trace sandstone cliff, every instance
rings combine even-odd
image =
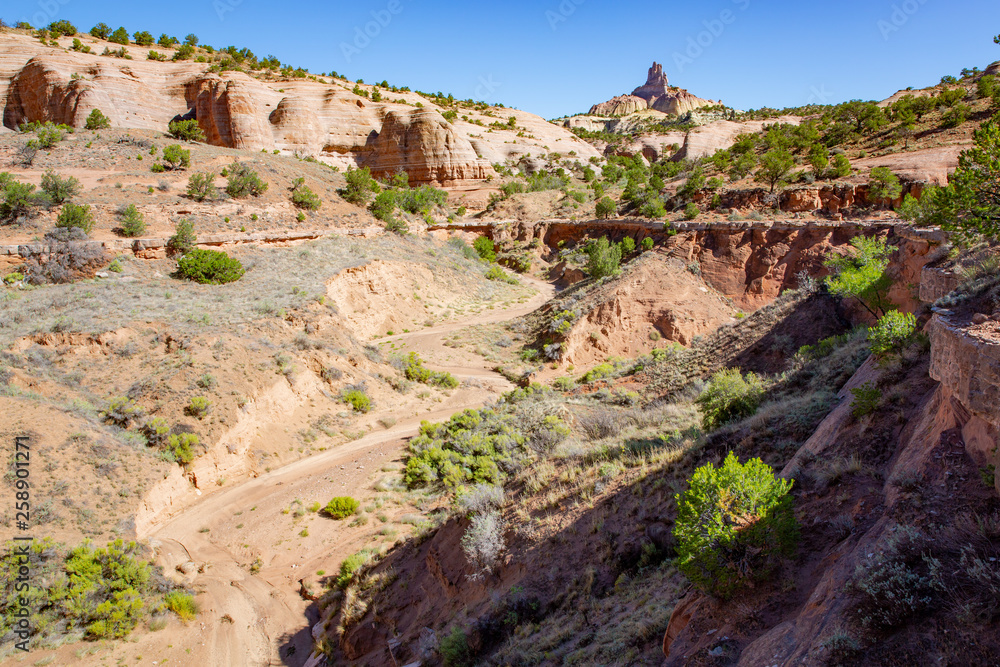
[[[393,101],[376,101],[354,94],[352,82],[324,77],[267,80],[236,71],[209,73],[207,63],[142,61],[142,51],[135,45],[128,47],[135,59],[129,60],[96,55],[106,44],[88,36],[81,36],[95,51],[89,54],[46,46],[24,35],[0,32],[0,97],[4,127],[11,130],[26,121],[51,121],[81,128],[92,109],[99,109],[118,127],[165,131],[171,119],[195,118],[212,145],[250,150],[275,150],[313,157],[337,167],[369,165],[382,175],[403,168],[411,169],[410,182],[452,185],[484,179],[493,173],[491,164],[521,157],[574,152],[581,162],[600,153],[564,129],[530,113],[501,108],[459,109],[464,118],[447,122],[431,101],[413,92],[393,94]],[[485,128],[498,119],[505,120],[514,115],[516,128]]]

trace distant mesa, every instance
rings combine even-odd
[[[648,71],[646,83],[634,90],[631,94],[618,96],[606,102],[594,105],[590,110],[590,115],[613,116],[628,115],[644,109],[653,109],[670,115],[680,115],[699,108],[719,104],[717,102],[700,98],[683,89],[670,86],[661,64],[654,62]]]

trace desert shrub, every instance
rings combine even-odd
[[[686,206],[684,212],[684,218],[687,220],[694,220],[701,212],[698,206],[692,202],[689,202]]]
[[[902,525],[885,544],[882,549],[875,550],[856,566],[854,574],[847,586],[847,591],[856,595],[856,600],[853,609],[854,615],[863,627],[876,631],[888,630],[899,626],[911,617],[929,607],[933,600],[935,591],[939,586],[939,564],[932,558],[921,554],[926,539],[918,530]]]
[[[870,172],[869,177],[869,197],[873,200],[895,200],[900,194],[902,190],[898,177],[890,170],[886,167],[873,167]]]
[[[372,556],[372,550],[365,549],[348,557],[340,564],[339,573],[335,580],[335,585],[341,589],[346,588],[359,570],[371,560]]]
[[[366,167],[359,169],[349,168],[345,174],[346,182],[346,186],[338,190],[338,194],[347,201],[356,205],[365,206],[372,197],[373,194],[379,192],[379,187],[377,182],[371,177],[370,170]]]
[[[698,588],[720,598],[729,598],[739,587],[767,578],[779,558],[793,555],[797,545],[799,532],[789,492],[793,481],[776,478],[771,468],[758,459],[752,459],[742,465],[731,451],[720,467],[708,463],[696,469],[685,492],[677,495],[678,513],[673,533],[677,540],[678,568]]]
[[[153,417],[145,422],[140,430],[145,437],[150,446],[160,446],[166,443],[170,429],[169,423],[163,417]]]
[[[182,277],[203,284],[224,284],[236,281],[244,275],[245,270],[241,263],[238,259],[229,256],[225,252],[205,249],[192,249],[178,261],[178,274]]]
[[[292,192],[291,197],[292,203],[299,208],[309,210],[317,210],[321,207],[322,203],[321,199],[306,185],[304,178],[300,177],[293,181],[291,189]]]
[[[53,38],[58,38],[61,36],[71,37],[77,35],[77,29],[73,24],[66,20],[58,20],[51,23],[47,26],[47,29]]]
[[[7,222],[14,222],[29,215],[35,207],[44,200],[44,195],[35,192],[35,185],[27,183],[21,183],[13,179],[9,173],[0,173],[0,186],[2,186],[2,200],[0,200],[0,221]]]
[[[456,503],[460,510],[467,514],[478,514],[500,509],[505,501],[504,487],[485,484],[478,484],[460,494],[456,499]]]
[[[145,412],[144,408],[136,403],[132,399],[125,397],[117,397],[110,400],[105,410],[101,413],[104,420],[123,428],[128,428],[132,423],[141,419]]]
[[[70,228],[74,227],[79,228],[88,234],[92,231],[95,221],[89,205],[78,205],[67,202],[63,207],[57,218],[56,225],[57,228]]]
[[[329,516],[334,519],[340,520],[355,513],[359,506],[359,502],[353,497],[333,497],[324,508],[324,512]]]
[[[168,127],[168,131],[170,135],[179,140],[191,142],[204,142],[206,138],[204,133],[200,127],[198,121],[193,120],[180,120],[170,121]]]
[[[134,204],[130,204],[121,211],[119,216],[121,235],[128,237],[137,237],[146,232],[146,225],[144,217]]]
[[[396,208],[395,190],[386,190],[381,192],[376,196],[369,209],[375,218],[388,223],[394,220],[393,214]]]
[[[409,226],[404,220],[398,219],[392,219],[386,223],[385,229],[389,232],[405,236],[409,231]]]
[[[466,484],[484,483],[494,485],[501,483],[508,473],[514,470],[533,448],[547,449],[569,434],[568,428],[557,415],[539,417],[530,408],[551,389],[529,388],[507,393],[494,407],[477,410],[467,410],[440,424],[422,423],[419,434],[409,442],[404,479],[409,487],[438,486],[453,488]]]
[[[168,248],[172,254],[183,254],[191,251],[197,241],[197,237],[194,231],[194,223],[189,220],[181,220],[175,226],[175,233],[168,240]]]
[[[441,639],[439,646],[439,651],[442,657],[445,667],[466,667],[474,663],[474,654],[469,644],[468,638],[465,631],[462,627],[454,625],[449,634]]]
[[[367,413],[371,408],[371,401],[367,394],[362,390],[358,389],[348,389],[341,394],[341,400],[352,407],[356,412]]]
[[[485,277],[489,280],[505,282],[509,284],[519,284],[518,278],[508,275],[500,266],[492,266],[485,272]]]
[[[226,193],[231,197],[238,199],[250,196],[261,196],[268,188],[268,184],[260,178],[260,176],[247,165],[237,161],[228,167],[228,179],[226,189]]]
[[[190,402],[185,408],[185,414],[200,419],[207,415],[211,405],[210,400],[202,396],[196,396],[191,398]]]
[[[111,122],[109,118],[105,116],[100,109],[95,108],[91,112],[86,120],[85,129],[90,130],[100,130],[110,128]]]
[[[622,239],[620,244],[621,246],[623,256],[627,256],[633,254],[635,251],[636,246],[635,241],[632,237],[627,236]]]
[[[191,150],[183,149],[178,143],[164,147],[162,154],[163,166],[168,170],[174,170],[183,169],[189,167],[191,162]]]
[[[901,313],[896,310],[891,310],[881,317],[875,326],[868,329],[868,338],[871,351],[878,357],[884,357],[890,354],[899,353],[911,340],[916,329],[916,316],[911,313]]]
[[[496,251],[494,242],[490,238],[483,236],[479,236],[473,243],[473,247],[480,259],[491,263],[496,262]]]
[[[403,188],[396,191],[396,202],[401,209],[412,214],[427,214],[436,206],[444,206],[447,199],[447,192],[426,185],[414,188]]]
[[[155,42],[152,34],[147,31],[138,31],[133,34],[133,37],[135,44],[146,47],[151,45]]]
[[[505,546],[503,521],[501,515],[496,510],[490,510],[473,516],[469,526],[461,539],[462,549],[474,570],[473,579],[493,571],[502,556]]]
[[[844,298],[852,298],[859,302],[869,313],[876,317],[881,316],[889,305],[888,292],[893,282],[887,272],[890,256],[896,249],[883,239],[858,236],[850,241],[855,250],[854,254],[848,257],[832,254],[828,255],[824,264],[833,270],[834,274],[826,278],[826,286],[832,294]]]
[[[843,153],[837,153],[832,160],[832,173],[835,178],[844,178],[850,176],[853,170],[849,160]]]
[[[882,399],[882,391],[870,381],[850,390],[853,396],[851,405],[852,413],[855,418],[859,418],[875,412]]]
[[[597,202],[594,213],[595,212],[598,218],[606,219],[614,215],[617,210],[614,200],[609,197],[601,197]]]
[[[167,442],[167,449],[174,461],[183,464],[190,463],[194,458],[194,453],[193,448],[199,446],[199,439],[197,435],[192,433],[182,433],[169,436]]]
[[[586,266],[587,271],[592,278],[599,278],[617,275],[620,271],[620,266],[622,254],[621,248],[618,244],[610,243],[607,237],[602,237],[589,243],[585,250],[588,258]]]
[[[212,199],[217,195],[218,191],[214,184],[214,181],[216,176],[214,172],[206,172],[202,173],[195,173],[189,178],[186,195],[195,201],[202,202],[208,199]]]
[[[130,42],[128,33],[124,27],[120,27],[111,33],[107,39],[107,41],[127,46]]]
[[[436,372],[424,367],[422,358],[416,352],[410,352],[406,362],[404,374],[407,379],[425,384],[451,389],[459,386],[458,380],[448,372]]]
[[[724,369],[714,374],[706,387],[696,401],[702,412],[702,426],[707,431],[711,431],[728,422],[747,417],[755,413],[763,398],[765,387],[764,379],[752,372],[745,375],[738,369]]]
[[[41,189],[49,198],[53,203],[62,204],[80,193],[82,189],[79,180],[74,177],[62,177],[48,169],[43,175],[41,181]]]
[[[175,614],[184,621],[190,621],[195,619],[199,610],[198,606],[192,595],[186,592],[175,590],[166,594],[164,598],[164,602],[167,609]]]
[[[645,237],[640,244],[643,251],[648,251],[652,249],[654,245],[654,240],[650,237]]]

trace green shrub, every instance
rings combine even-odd
[[[134,204],[129,204],[120,214],[121,232],[123,236],[130,237],[137,237],[142,235],[146,230],[146,225],[144,217]]]
[[[162,158],[164,167],[169,170],[174,170],[187,168],[191,162],[191,150],[183,149],[178,143],[164,147],[162,154]]]
[[[448,372],[435,372],[423,366],[423,361],[418,354],[410,351],[404,372],[405,377],[409,380],[444,388],[457,388],[459,384],[458,380]]]
[[[168,239],[168,249],[173,254],[182,254],[190,252],[193,249],[197,239],[194,229],[194,223],[189,220],[181,220],[175,226],[175,234]]]
[[[779,558],[793,555],[799,538],[799,531],[789,492],[793,481],[776,478],[771,468],[758,459],[752,459],[742,465],[731,451],[719,468],[710,463],[696,469],[685,492],[676,496],[678,512],[673,534],[677,541],[678,568],[698,588],[720,598],[728,598],[742,586],[765,579],[772,571]]]
[[[651,250],[654,246],[654,240],[650,237],[645,237],[641,243],[641,247],[643,251],[647,251]]]
[[[167,169],[163,164],[159,163],[155,163],[151,165],[150,170],[153,173],[164,173]]]
[[[627,236],[621,240],[621,247],[623,256],[627,256],[633,254],[635,251],[636,245],[634,239]]]
[[[369,208],[373,216],[378,219],[388,223],[394,221],[394,214],[396,207],[396,193],[392,190],[384,190],[377,195]]]
[[[124,397],[117,397],[110,400],[108,405],[102,413],[104,420],[123,428],[127,428],[134,422],[139,420],[144,414],[144,409],[130,398]]]
[[[213,172],[194,173],[189,179],[186,193],[192,200],[200,202],[213,198],[219,193],[214,184],[216,174]]]
[[[902,190],[898,177],[890,170],[886,167],[873,167],[870,172],[869,179],[869,198],[874,201],[885,200],[894,200],[899,197]]]
[[[185,413],[190,416],[201,419],[209,412],[211,405],[209,400],[202,396],[196,396],[191,398],[190,402],[185,408]]]
[[[128,33],[124,27],[118,27],[107,39],[107,41],[127,46],[130,42]]]
[[[170,427],[168,422],[163,417],[153,417],[144,423],[141,429],[142,434],[145,436],[150,446],[159,446],[165,444],[169,435]]]
[[[193,448],[199,446],[199,439],[197,435],[192,433],[181,433],[183,434],[170,435],[167,441],[167,450],[176,462],[183,464],[190,463],[194,458]]]
[[[43,175],[41,181],[41,190],[46,194],[53,203],[62,204],[80,193],[82,189],[79,180],[74,177],[62,177],[56,174],[51,170],[47,170]]]
[[[379,192],[380,189],[377,182],[371,177],[369,168],[365,167],[360,169],[355,169],[351,166],[345,174],[346,182],[346,186],[338,190],[338,194],[344,199],[350,203],[362,206],[366,206],[373,194]]]
[[[872,316],[879,317],[890,304],[888,293],[892,283],[887,271],[890,256],[898,248],[888,245],[883,239],[858,236],[850,241],[856,252],[851,256],[846,257],[830,253],[823,264],[835,272],[825,280],[827,287],[832,294],[845,298],[855,298]]]
[[[341,400],[345,403],[352,406],[355,411],[363,413],[367,413],[371,408],[371,400],[364,391],[357,389],[349,389],[341,394]]]
[[[596,202],[595,212],[598,218],[607,219],[616,213],[617,208],[615,203],[611,198],[604,196]]]
[[[690,202],[685,206],[684,217],[687,220],[693,220],[700,215],[700,210],[698,206],[692,202]]]
[[[46,122],[45,124],[37,127],[36,132],[37,139],[36,140],[37,147],[47,149],[51,148],[63,140],[65,136],[64,131],[62,126],[57,126],[50,122]]]
[[[881,390],[870,381],[850,390],[853,396],[851,405],[852,413],[855,418],[859,418],[875,412],[881,402],[882,394]]]
[[[154,39],[151,33],[147,31],[138,31],[133,34],[134,43],[140,46],[148,47],[154,43]]]
[[[407,223],[400,219],[392,219],[386,223],[385,227],[386,231],[402,235],[406,235],[409,231],[409,227]]]
[[[67,228],[78,227],[88,234],[92,231],[95,222],[89,205],[78,205],[67,202],[63,207],[57,218],[56,225],[59,228]]]
[[[101,22],[94,26],[90,31],[91,36],[104,40],[107,40],[111,33],[110,27],[106,23]]]
[[[324,512],[332,518],[338,520],[343,519],[355,513],[359,507],[359,502],[353,498],[344,496],[345,497],[333,497],[324,508]]]
[[[517,278],[506,273],[501,267],[495,265],[492,266],[486,271],[485,276],[488,280],[499,281],[505,282],[509,284],[520,284]]]
[[[843,154],[836,154],[833,159],[832,164],[832,173],[835,178],[844,178],[850,176],[853,171],[849,159]]]
[[[192,249],[183,256],[178,262],[178,274],[182,277],[203,284],[226,284],[240,279],[244,275],[245,270],[240,261],[229,256],[225,252],[205,249]]]
[[[299,208],[309,210],[317,210],[321,207],[322,203],[321,199],[306,185],[304,178],[300,177],[293,181],[291,199],[293,204]]]
[[[892,353],[899,353],[908,344],[916,330],[916,316],[911,313],[901,313],[895,310],[890,310],[868,332],[868,338],[871,351],[878,357],[884,357]]]
[[[496,261],[496,250],[494,242],[490,238],[483,236],[479,236],[473,243],[473,247],[481,260],[492,263]]]
[[[744,376],[739,368],[734,369],[724,369],[714,374],[706,387],[696,401],[702,412],[702,426],[707,431],[711,431],[728,422],[747,417],[755,413],[764,395],[765,383],[761,377],[751,372]]]
[[[451,632],[440,641],[439,648],[443,661],[444,667],[467,667],[474,664],[474,655],[470,647],[466,633],[460,626],[457,625],[452,627]]]
[[[335,580],[335,585],[339,588],[344,589],[350,583],[358,571],[371,560],[372,554],[372,550],[364,549],[347,557],[341,564],[339,568],[339,573]]]
[[[602,237],[589,243],[585,249],[588,259],[586,266],[587,271],[592,278],[599,278],[617,275],[620,271],[622,252],[621,248],[618,244],[610,243],[607,237]]]
[[[77,35],[77,29],[73,24],[66,20],[59,20],[51,23],[47,26],[47,29],[53,38],[57,39],[61,36],[71,37]]]
[[[168,131],[170,135],[179,140],[191,142],[204,142],[206,138],[204,133],[200,127],[198,121],[193,120],[181,120],[171,121],[168,126]]]
[[[33,208],[44,200],[44,194],[34,192],[35,188],[33,184],[17,182],[9,173],[4,172],[0,174],[0,186],[4,198],[0,202],[0,221],[13,222],[22,217],[26,217],[32,212]]]
[[[111,128],[111,120],[103,114],[99,109],[95,108],[91,112],[86,120],[85,129],[90,130],[99,130]]]
[[[174,590],[165,595],[164,600],[166,608],[175,614],[184,621],[191,621],[195,619],[199,611],[199,608],[192,595],[186,592]]]
[[[228,168],[228,179],[226,189],[226,193],[231,197],[238,199],[250,196],[259,196],[268,190],[268,184],[260,178],[260,176],[247,165],[237,161]]]

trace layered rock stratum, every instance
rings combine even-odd
[[[441,108],[419,93],[380,91],[393,99],[377,101],[354,93],[354,83],[332,77],[262,78],[237,71],[209,72],[209,63],[140,61],[139,47],[131,46],[133,60],[96,55],[106,43],[83,35],[93,53],[82,53],[44,45],[24,34],[0,33],[0,102],[5,130],[16,129],[22,122],[49,121],[82,128],[93,108],[102,110],[113,126],[164,131],[172,119],[195,119],[212,145],[249,150],[275,150],[314,158],[336,167],[367,166],[379,177],[406,169],[412,182],[449,186],[485,179],[494,173],[492,164],[557,152],[568,155],[572,150],[581,161],[599,155],[595,149],[566,130],[524,111],[480,105],[455,108],[459,115],[447,121]]]

